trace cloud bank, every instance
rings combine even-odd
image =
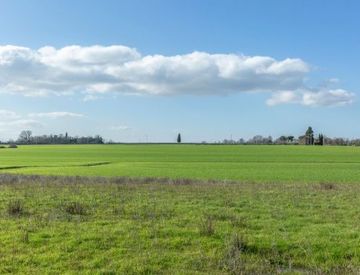
[[[135,49],[120,45],[108,46],[69,46],[58,49],[48,46],[37,49],[9,45],[0,47],[0,92],[31,96],[64,95],[81,93],[86,101],[95,99],[110,93],[141,95],[224,95],[234,93],[259,91],[274,93],[268,102],[269,106],[281,103],[299,103],[307,106],[332,105],[339,105],[351,103],[345,96],[337,95],[339,90],[331,91],[314,92],[304,86],[304,79],[310,71],[310,66],[301,59],[291,58],[280,60],[264,56],[248,56],[232,54],[212,54],[204,52],[193,52],[188,54],[171,56],[157,55],[142,55]],[[309,91],[302,93],[305,99],[299,100],[297,95],[304,89]],[[293,98],[284,100],[284,96]]]
[[[350,104],[354,101],[355,94],[342,89],[337,89],[333,90],[326,90],[312,91],[308,90],[290,91],[284,91],[275,93],[268,99],[266,103],[271,106],[290,103],[313,107],[322,106],[342,106]]]

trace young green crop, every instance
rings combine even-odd
[[[279,182],[358,182],[360,178],[360,147],[304,146],[262,146],[181,145],[175,144],[173,145],[85,145],[21,146],[17,149],[0,149],[0,171],[10,173],[60,175],[109,176],[157,177],[232,180],[263,182],[275,181]]]

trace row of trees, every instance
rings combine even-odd
[[[354,146],[360,146],[360,139],[332,138],[325,136],[322,134],[315,136],[314,132],[310,126],[305,133],[297,138],[292,135],[287,136],[283,135],[275,139],[271,136],[267,136],[257,135],[247,140],[241,138],[237,140],[229,139],[225,139],[222,141],[215,143],[220,144],[236,144],[273,145],[298,145],[296,144],[305,145],[331,145]],[[4,143],[11,144],[104,144],[105,142],[103,138],[99,135],[91,136],[69,136],[68,133],[56,135],[47,135],[33,136],[31,131],[22,131],[17,140],[10,140]],[[177,143],[182,143],[182,138],[180,133],[179,133],[176,140]]]
[[[78,137],[78,136],[73,137],[68,135],[68,133],[64,134],[54,135],[49,135],[33,136],[31,131],[27,130],[28,131],[22,131],[16,141],[9,141],[6,143],[29,144],[103,144],[104,142],[103,138],[99,135],[91,136],[82,136]]]
[[[226,139],[218,143],[225,144],[260,144],[267,145],[275,144],[283,145],[290,144],[297,145],[295,144],[304,145],[331,145],[354,146],[360,146],[360,139],[331,138],[326,136],[322,134],[315,135],[314,131],[313,131],[312,127],[308,127],[304,135],[302,135],[297,138],[291,135],[289,136],[281,136],[275,139],[270,136],[266,137],[259,135],[257,135],[247,140],[241,138],[238,140]]]
[[[292,136],[281,136],[275,139],[270,136],[266,137],[259,135],[257,135],[247,140],[241,138],[237,140],[230,139],[226,139],[216,143],[223,144],[240,144],[257,145],[255,144],[261,145],[331,145],[354,146],[360,146],[360,139],[333,138],[327,137],[321,134],[315,138],[313,144],[306,144],[304,136],[301,136],[297,138],[292,138]]]

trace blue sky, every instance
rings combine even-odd
[[[106,138],[121,141],[175,141],[177,132],[181,132],[184,141],[213,141],[228,138],[248,138],[256,134],[277,136],[291,134],[298,136],[310,125],[318,132],[331,136],[360,137],[360,128],[356,127],[360,113],[358,98],[359,83],[358,76],[360,32],[359,1],[199,1],[188,0],[174,1],[51,1],[1,0],[0,5],[0,139],[15,138],[21,129],[30,129],[36,134],[68,132],[72,135],[89,135],[100,134]]]

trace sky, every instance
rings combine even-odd
[[[123,142],[175,142],[179,131],[184,142],[216,141],[226,139],[249,138],[258,134],[266,136],[301,135],[309,125],[317,132],[332,137],[360,137],[359,119],[360,115],[359,94],[360,32],[359,1],[281,0],[268,1],[212,0],[85,1],[51,0],[0,0],[0,140],[15,139],[22,130],[31,130],[34,135],[68,133],[72,135],[102,135],[105,139]]]

